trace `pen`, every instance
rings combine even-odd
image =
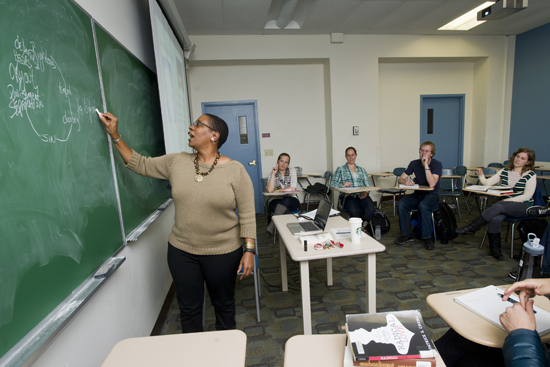
[[[509,297],[507,301],[511,303],[512,304],[519,303],[519,301],[515,300],[510,297]],[[498,293],[496,293],[500,296],[501,300],[504,296],[504,294]],[[536,312],[534,309],[534,313],[536,314]]]
[[[336,234],[348,234],[351,232],[347,231],[349,232],[336,232]]]

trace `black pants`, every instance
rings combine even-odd
[[[239,264],[244,251],[240,248],[230,253],[221,255],[194,255],[178,249],[169,244],[168,249],[168,265],[175,284],[177,301],[180,309],[180,318],[183,333],[203,331],[202,320],[204,297],[204,284],[206,284],[216,315],[216,330],[227,330],[236,328],[235,313],[235,282]]]
[[[283,199],[279,199],[271,200],[269,203],[269,210],[272,214],[279,203],[287,208],[287,210],[284,214],[288,214],[292,211],[298,211],[300,207],[300,203],[298,199],[294,197],[284,197]]]
[[[368,196],[362,199],[349,195],[346,199],[344,204],[344,208],[348,213],[349,217],[355,217],[360,218],[364,221],[370,221],[374,214],[375,210],[373,200]]]
[[[504,367],[505,365],[501,348],[493,348],[481,345],[471,341],[463,337],[451,328],[439,339],[435,343],[437,349],[447,367]]]

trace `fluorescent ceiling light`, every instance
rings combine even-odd
[[[482,10],[494,4],[496,1],[488,1],[452,21],[441,27],[437,30],[458,30],[465,31],[475,27],[485,22],[486,21],[477,21],[477,13]]]

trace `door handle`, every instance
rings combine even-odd
[[[248,165],[251,165],[252,166],[257,164],[256,160],[252,160],[254,161],[248,163]]]

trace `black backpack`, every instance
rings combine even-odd
[[[372,228],[374,231],[376,227],[378,224],[381,228],[381,232],[382,234],[386,234],[390,230],[391,226],[391,224],[389,220],[382,210],[378,209],[375,209],[374,214],[370,222],[372,224]],[[367,224],[365,229],[369,235],[374,236],[374,235],[371,230],[371,226]]]
[[[533,219],[528,219],[521,221],[518,225],[518,230],[522,243],[526,242],[528,238],[528,233],[534,233],[539,239],[543,237],[545,231],[548,225],[546,219],[540,218],[531,218]]]
[[[456,232],[457,225],[456,224],[456,219],[453,211],[446,202],[440,202],[438,206],[438,218],[436,222],[438,238],[442,244],[446,244],[450,240],[452,240],[458,236]]]

